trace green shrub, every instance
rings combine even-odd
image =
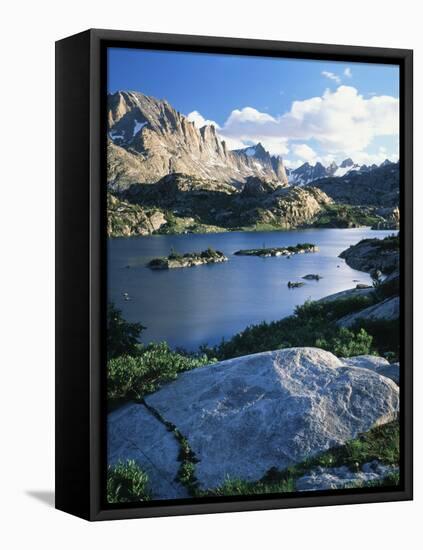
[[[148,476],[132,459],[125,462],[120,462],[114,466],[109,466],[107,473],[107,499],[108,503],[122,503],[142,501],[146,501],[151,500],[151,493],[148,484]]]
[[[200,256],[204,258],[213,258],[218,255],[219,255],[217,251],[211,247],[208,247],[208,248],[200,253]]]
[[[389,356],[392,361],[395,357],[397,361],[400,353],[400,341],[401,337],[400,330],[400,324],[398,319],[394,320],[385,320],[381,319],[377,320],[372,320],[359,320],[353,325],[353,330],[363,329],[364,330],[373,337],[373,349],[377,351],[380,355]]]
[[[385,250],[390,250],[399,251],[400,245],[400,239],[399,234],[397,235],[391,235],[380,240],[377,243],[379,247]]]
[[[377,352],[376,348],[372,346],[371,333],[366,330],[362,331],[360,327],[346,330],[335,325],[336,320],[346,315],[360,310],[374,303],[372,297],[357,296],[352,298],[323,302],[316,302],[308,301],[303,305],[296,308],[294,315],[275,322],[268,323],[264,322],[257,325],[250,326],[230,339],[213,348],[201,347],[202,351],[211,357],[216,357],[220,360],[265,351],[294,347],[302,347],[306,346],[321,347],[336,354],[347,356],[355,354]]]
[[[190,356],[172,351],[167,344],[163,343],[154,343],[138,348],[136,356],[125,355],[108,360],[107,373],[107,391],[109,399],[140,399],[145,395],[155,391],[164,383],[176,379],[179,373],[208,364],[212,361],[205,356]]]
[[[322,339],[316,339],[316,345],[317,347],[330,351],[339,357],[351,357],[359,355],[366,355],[370,354],[373,337],[370,335],[362,328],[356,333],[346,328],[342,327],[333,337],[328,340]]]
[[[123,319],[121,311],[116,308],[113,303],[109,303],[107,310],[107,353],[109,358],[117,357],[123,354],[132,354],[137,352],[138,339],[141,333],[147,327],[145,327],[139,323],[130,323]]]
[[[183,259],[183,255],[179,253],[173,248],[172,248],[168,257],[169,260],[181,260]]]

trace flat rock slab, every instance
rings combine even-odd
[[[108,415],[108,464],[113,465],[120,461],[133,460],[149,475],[149,484],[155,499],[161,499],[184,498],[189,496],[184,486],[175,481],[180,464],[178,460],[179,445],[175,437],[144,405],[132,403],[113,412]]]
[[[371,297],[374,293],[374,288],[368,288],[362,289],[358,288],[353,288],[330,295],[320,299],[317,302],[328,303],[342,299],[349,299],[355,297]]]
[[[399,318],[400,310],[400,306],[399,297],[396,296],[385,300],[374,305],[348,315],[338,320],[336,325],[343,327],[351,327],[359,320],[395,320]]]
[[[146,402],[177,427],[188,440],[199,461],[196,465],[196,474],[202,489],[212,488],[221,485],[228,477],[246,480],[258,480],[272,467],[280,470],[334,446],[339,445],[376,425],[395,419],[399,408],[399,388],[393,381],[369,369],[351,366],[328,352],[315,348],[291,348],[236,358],[186,372],[176,380],[146,398]]]

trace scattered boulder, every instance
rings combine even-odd
[[[363,283],[360,283],[356,284],[356,289],[365,289],[374,288],[370,285],[368,285]]]
[[[258,480],[271,468],[283,469],[334,446],[340,445],[375,426],[393,420],[399,410],[399,388],[392,380],[378,374],[371,369],[352,366],[328,352],[317,348],[291,348],[235,358],[181,374],[179,378],[145,399],[146,403],[155,410],[167,421],[175,425],[188,442],[197,459],[196,473],[201,489],[213,488],[223,483],[227,477],[248,480]],[[113,456],[123,458],[132,449],[144,450],[146,425],[144,420],[136,427],[136,417],[128,420],[122,452],[113,449]],[[147,455],[152,462],[170,462],[164,442],[160,439],[155,446],[150,442]]]

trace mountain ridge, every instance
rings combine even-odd
[[[365,164],[361,165],[354,162],[350,157],[342,161],[339,166],[334,161],[327,166],[324,166],[321,162],[317,161],[314,165],[307,162],[304,163],[295,169],[287,169],[288,181],[290,185],[306,185],[311,183],[316,180],[333,177],[343,177],[352,172],[366,173],[378,168],[395,164],[395,163],[386,158],[380,165],[373,164],[369,166]]]
[[[134,183],[155,183],[162,177],[172,173],[184,173],[192,176],[219,180],[233,185],[234,189],[239,189],[249,176],[256,176],[275,181],[282,186],[287,186],[288,182],[282,159],[270,155],[261,144],[256,144],[254,154],[247,154],[246,150],[228,151],[225,141],[220,139],[213,124],[199,128],[185,116],[176,110],[165,100],[161,100],[136,92],[117,92],[108,96],[108,181],[111,189],[121,191]],[[124,170],[127,164],[130,170]]]

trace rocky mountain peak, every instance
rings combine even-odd
[[[276,181],[283,185],[287,185],[287,179],[282,159],[273,159],[261,143],[238,151],[229,151],[226,145],[220,138],[214,125],[205,125],[199,129],[166,101],[147,96],[139,92],[127,91],[121,91],[108,95],[109,178],[109,182],[116,188],[121,188],[132,183],[154,183],[167,174],[177,172],[201,178],[206,178],[230,183],[236,188],[241,188],[247,177],[254,176]],[[130,166],[131,170],[123,170],[123,165]]]
[[[351,158],[347,158],[340,164],[340,168],[347,168],[353,166],[354,164],[353,160]]]
[[[388,166],[394,164],[394,163],[389,160],[390,159],[385,159],[380,166]]]

